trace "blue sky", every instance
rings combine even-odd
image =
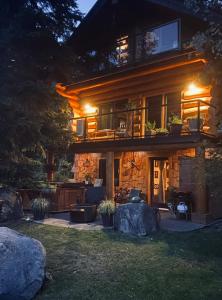
[[[78,0],[78,3],[80,11],[84,13],[87,13],[94,4],[95,4],[96,0]]]

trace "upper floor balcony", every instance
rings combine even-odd
[[[215,115],[215,108],[207,98],[203,99],[189,99],[189,96],[183,96],[181,101],[174,101],[178,94],[171,94],[152,97],[142,105],[136,108],[136,104],[122,101],[114,106],[109,103],[100,107],[93,107],[86,104],[84,116],[72,119],[72,123],[73,129],[76,135],[75,149],[78,151],[100,148],[108,146],[121,146],[125,145],[132,146],[138,145],[142,146],[151,145],[185,143],[191,143],[203,138],[213,138],[216,136]]]

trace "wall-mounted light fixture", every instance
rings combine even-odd
[[[204,91],[204,89],[198,86],[193,82],[189,84],[188,87],[187,91],[185,91],[191,95],[195,95],[202,94]]]
[[[92,106],[92,105],[89,104],[85,104],[84,107],[84,112],[87,114],[95,114],[97,112],[97,108]]]

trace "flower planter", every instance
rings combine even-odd
[[[33,212],[33,216],[34,220],[38,221],[37,220],[39,221],[42,220],[46,219],[45,218],[45,213]]]
[[[103,226],[106,227],[112,227],[113,225],[113,214],[101,214]]]
[[[148,136],[155,136],[156,135],[156,131],[154,130],[146,130],[145,135]]]
[[[182,128],[183,125],[181,124],[171,124],[170,127],[170,134],[175,135],[180,135]]]

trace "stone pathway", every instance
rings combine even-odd
[[[202,224],[192,223],[194,222],[179,219],[175,219],[177,218],[169,212],[167,211],[161,211],[161,219],[160,228],[163,230],[173,232],[188,232],[200,229],[205,227],[206,226]]]
[[[59,213],[61,214],[56,214],[47,218],[42,221],[34,221],[35,223],[55,226],[67,228],[73,228],[78,230],[95,231],[107,229],[113,229],[111,228],[105,228],[103,227],[100,219],[96,220],[95,222],[82,224],[76,223],[70,223],[69,218],[69,214],[67,213]],[[198,224],[190,222],[192,221],[178,220],[172,215],[168,212],[161,212],[161,221],[160,228],[165,231],[174,232],[188,232],[204,228],[204,224]]]

